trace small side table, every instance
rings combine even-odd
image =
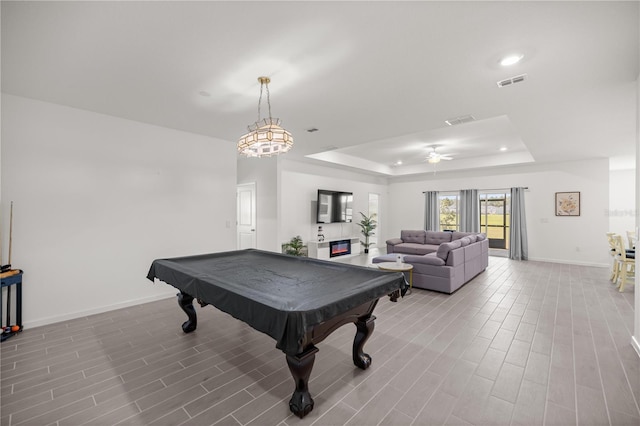
[[[406,294],[410,294],[412,290],[412,277],[413,265],[406,263],[386,262],[378,263],[373,265],[377,266],[379,269],[383,270],[397,272],[409,272],[409,289]]]
[[[7,322],[5,330],[0,335],[0,341],[3,341],[12,336],[22,331],[22,279],[23,271],[19,270],[17,274],[6,277],[0,279],[0,289],[7,287]],[[10,312],[11,302],[11,287],[15,285],[16,287],[16,323],[12,325]],[[0,293],[0,324],[2,317],[2,307],[4,303],[1,292]]]

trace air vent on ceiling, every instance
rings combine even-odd
[[[524,81],[527,75],[528,74],[524,74],[516,76],[500,81],[497,82],[498,87],[503,87],[515,84]]]
[[[471,115],[464,115],[466,116],[461,116],[449,119],[445,121],[446,124],[450,126],[466,123],[470,122],[475,121],[475,118]]]

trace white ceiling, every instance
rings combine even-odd
[[[438,152],[455,157],[436,166],[441,171],[526,163],[610,157],[615,159],[634,158],[636,130],[636,81],[639,70],[639,2],[481,2],[22,2],[1,2],[2,92],[220,138],[232,144],[256,118],[260,75],[271,76],[271,109],[295,138],[294,148],[285,156],[306,161],[325,161],[387,176],[433,172],[433,165],[424,162],[429,146],[438,145]],[[519,64],[504,68],[497,63],[504,55],[515,52],[526,55]],[[497,81],[527,73],[526,81],[499,89]],[[443,121],[470,114],[477,121],[449,127]]]

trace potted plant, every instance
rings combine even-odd
[[[360,214],[362,217],[361,221],[357,224],[361,227],[361,232],[365,238],[365,242],[361,242],[364,248],[364,252],[367,253],[369,252],[369,247],[371,244],[369,241],[369,237],[375,234],[373,231],[377,227],[377,223],[375,219],[375,213],[370,215],[371,216],[366,216],[364,213],[360,212]]]
[[[303,241],[299,235],[294,237],[287,243],[283,244],[283,247],[285,254],[296,256],[303,256],[303,251],[304,247]]]

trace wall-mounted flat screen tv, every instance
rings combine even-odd
[[[352,212],[353,194],[350,192],[323,190],[318,190],[317,207],[317,223],[329,223],[352,222],[353,210]]]

